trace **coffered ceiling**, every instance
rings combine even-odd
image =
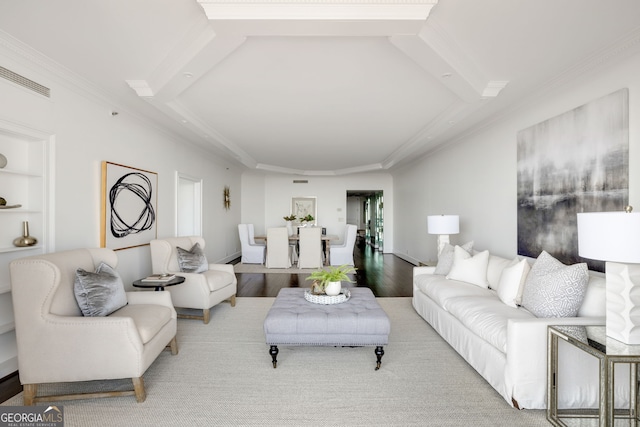
[[[24,43],[104,95],[121,113],[142,116],[182,139],[251,169],[308,175],[331,175],[392,169],[452,141],[547,89],[624,54],[637,50],[640,43],[640,3],[636,0],[368,0],[234,0],[120,0],[98,1],[72,0],[0,1],[0,39],[19,46]]]

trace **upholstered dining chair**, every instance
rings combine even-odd
[[[346,224],[345,232],[342,244],[331,245],[329,255],[330,261],[330,265],[334,266],[345,265],[355,265],[353,256],[355,243],[357,235],[357,225]]]
[[[241,257],[241,263],[246,264],[260,264],[264,263],[265,257],[265,244],[256,244],[254,237],[254,229],[253,224],[239,224],[238,227],[239,237],[241,245],[242,256]]]
[[[265,266],[268,268],[291,268],[291,248],[289,244],[289,236],[286,227],[267,228],[267,238],[266,261]]]
[[[321,228],[317,227],[304,227],[299,229],[299,243],[298,268],[321,268],[323,263],[322,258]]]
[[[118,257],[114,251],[103,248],[61,251],[14,260],[9,265],[18,353],[19,377],[23,387],[23,402],[27,406],[42,402],[116,396],[134,395],[139,403],[147,399],[142,375],[168,345],[173,354],[177,354],[176,332],[177,328],[176,313],[169,294],[164,292],[126,292],[117,270]],[[38,385],[48,383],[72,383],[131,378],[133,390],[100,391],[59,395],[38,396]],[[75,387],[69,386],[68,393]]]
[[[154,274],[173,274],[185,277],[185,281],[181,284],[165,288],[170,292],[175,307],[202,310],[202,316],[178,313],[178,318],[201,319],[207,325],[210,319],[210,308],[225,300],[229,301],[234,307],[237,289],[237,280],[234,272],[233,265],[209,263],[203,255],[199,257],[201,265],[195,269],[191,266],[187,267],[186,263],[188,255],[184,252],[189,252],[197,243],[201,251],[205,246],[204,238],[197,236],[189,237],[173,237],[162,239],[155,239],[150,242],[152,269]]]

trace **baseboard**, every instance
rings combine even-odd
[[[421,261],[414,258],[406,254],[405,254],[394,252],[393,254],[398,257],[412,264],[417,266],[420,265]]]

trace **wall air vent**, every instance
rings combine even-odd
[[[293,180],[293,183],[296,184],[307,184],[308,182],[308,180]]]
[[[47,97],[48,99],[50,96],[50,89],[35,82],[25,77],[0,66],[0,77]]]

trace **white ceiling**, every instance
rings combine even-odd
[[[25,43],[96,87],[123,113],[146,117],[178,136],[252,169],[311,175],[329,175],[394,168],[451,141],[503,113],[554,84],[565,81],[640,46],[640,1],[634,0],[339,0],[134,0],[25,0],[0,2],[0,39]]]

